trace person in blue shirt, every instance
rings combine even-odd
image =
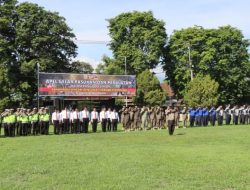
[[[190,122],[190,127],[193,127],[194,125],[196,112],[195,108],[190,108],[189,110],[189,114],[190,120],[189,118]]]
[[[201,126],[201,120],[202,112],[202,108],[198,107],[196,110],[195,120],[196,126]]]
[[[202,125],[205,126],[209,125],[208,124],[208,120],[209,112],[207,107],[205,107],[204,109],[203,107],[202,114],[203,120],[202,118],[203,122]]]
[[[209,110],[209,114],[210,124],[213,126],[215,126],[216,116],[216,111],[214,107],[213,107]]]

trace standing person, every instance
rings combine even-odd
[[[218,124],[218,126],[222,126],[223,122],[223,119],[224,111],[222,106],[219,106],[216,110],[217,114]]]
[[[107,117],[107,131],[111,131],[111,108],[108,108],[107,113],[106,111]]]
[[[210,124],[213,126],[215,126],[216,116],[216,111],[214,107],[212,107],[209,111]]]
[[[125,129],[123,115],[124,117],[124,113],[125,107],[124,105],[121,110],[119,112],[121,115],[121,121],[123,129]]]
[[[67,108],[66,106],[65,109],[61,111],[61,116],[60,116],[62,123],[62,134],[68,133],[69,129],[70,121],[70,112]]]
[[[172,103],[168,109],[167,109],[166,113],[168,116],[168,127],[169,135],[173,135],[175,128],[175,118],[176,114],[175,113],[177,112],[176,107],[175,109]]]
[[[204,107],[202,113],[202,125],[206,127],[207,125],[208,127],[208,122],[209,112],[207,107]]]
[[[117,131],[117,126],[119,121],[119,117],[118,112],[117,114],[115,107],[111,113],[111,119],[112,131]]]
[[[94,132],[94,134],[97,130],[97,126],[99,119],[99,115],[97,111],[96,112],[96,108],[95,107],[91,113],[91,118],[92,128],[92,132]]]
[[[129,112],[130,118],[129,122],[130,120],[130,129],[131,131],[134,130],[134,112],[133,107],[129,107]]]
[[[2,124],[4,132],[4,136],[7,137],[8,135],[8,117],[9,111],[10,110],[6,109],[5,110],[1,115],[2,120]]]
[[[87,107],[84,107],[83,111],[81,113],[82,116],[81,116],[83,123],[83,133],[88,133],[88,128],[90,119],[90,115],[88,110]]]
[[[16,128],[15,126],[16,131],[16,135],[19,136],[20,134],[21,123],[21,119],[20,115],[21,113],[21,109],[19,108],[18,107],[15,113],[16,117]]]
[[[156,123],[155,129],[156,127],[156,129],[160,129],[161,117],[161,111],[159,105],[158,107],[156,107],[155,113]]]
[[[124,119],[123,117],[124,121],[124,126],[125,132],[131,131],[130,130],[130,114],[127,106],[124,111],[123,115]]]
[[[27,110],[26,109],[22,109],[23,113],[22,111],[21,119],[22,125],[22,130],[21,135],[26,136],[28,135],[28,129],[29,121],[29,117],[27,113]]]
[[[37,111],[37,108],[33,108],[33,110],[31,114],[31,122],[32,134],[34,135],[38,135],[39,133],[39,115]]]
[[[134,120],[133,125],[135,130],[138,130],[139,129],[140,117],[140,109],[136,106],[135,105],[134,112]]]
[[[43,124],[43,131],[44,129],[43,134],[48,135],[49,133],[49,128],[50,118],[49,109],[46,107],[44,111]]]
[[[224,113],[225,111],[225,115],[226,125],[230,125],[231,121],[231,112],[230,105],[228,105],[225,109]]]
[[[150,124],[150,128],[153,129],[155,128],[155,111],[153,107],[152,106],[149,110],[149,114]]]
[[[8,126],[9,124],[8,129],[9,138],[10,137],[14,137],[15,135],[15,129],[16,117],[14,113],[14,109],[10,109],[10,112],[8,118],[8,123],[9,121]]]
[[[187,127],[188,117],[188,111],[187,107],[184,107],[182,111],[181,112],[182,114],[183,126],[185,129]]]
[[[32,125],[32,121],[31,123],[32,119],[32,116],[31,118],[32,112],[31,114],[31,109],[27,109],[28,121],[29,119],[28,127],[27,131],[28,135],[31,135]]]
[[[148,117],[147,119],[148,115],[148,108],[147,107],[143,107],[141,110],[141,114],[140,112],[141,118],[141,129],[143,130],[147,130],[148,126]]]
[[[44,107],[41,107],[39,110],[39,125],[38,134],[42,134],[43,126],[44,111]]]
[[[59,111],[56,107],[54,111],[52,114],[52,122],[54,126],[54,134],[59,134],[60,132],[60,122],[61,120]]]
[[[196,109],[194,108],[190,108],[189,111],[189,117],[190,123],[190,127],[194,127],[195,118],[196,114]]]
[[[71,122],[72,124],[71,130],[71,133],[80,133],[80,113],[77,108],[72,112],[71,116],[72,120]]]
[[[106,132],[107,126],[107,116],[106,109],[107,108],[103,107],[100,113],[100,119],[102,128],[102,132]]]

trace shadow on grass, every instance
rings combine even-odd
[[[187,133],[178,133],[175,135],[185,135]]]

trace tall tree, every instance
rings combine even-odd
[[[218,91],[219,85],[214,79],[213,81],[209,75],[206,76],[198,75],[193,80],[188,83],[186,89],[185,88],[184,100],[187,105],[194,107],[201,106],[203,107],[214,106],[217,104],[218,100]]]
[[[249,55],[247,49],[249,45],[249,41],[245,39],[241,31],[230,26],[220,27],[217,29],[205,29],[198,26],[189,28],[180,30],[174,32],[170,39],[165,56],[164,67],[167,75],[170,80],[175,92],[181,96],[183,96],[185,92],[185,88],[190,79],[190,70],[192,69],[195,75],[200,74],[205,75],[209,75],[219,83],[219,101],[223,103],[229,102],[232,103],[236,103],[249,94],[250,87],[246,77],[250,76],[250,72]]]
[[[104,65],[105,73],[111,73],[115,71],[121,72],[120,71],[124,72],[125,57],[126,57],[127,67],[127,74],[137,74],[147,69],[151,69],[156,67],[161,60],[166,42],[167,36],[164,22],[156,19],[151,11],[147,12],[141,12],[135,11],[131,12],[123,13],[115,17],[108,20],[109,24],[108,26],[111,39],[109,46],[113,53],[114,59],[108,59],[104,56]]]
[[[73,63],[72,61],[70,68],[71,66],[71,71],[77,73],[87,74],[91,74],[94,70],[91,64],[88,63],[83,61],[74,61]]]
[[[37,88],[36,79],[36,64],[39,63],[41,71],[52,72],[65,72],[71,70],[70,65],[71,58],[76,57],[76,46],[72,40],[75,36],[65,22],[64,18],[55,13],[46,10],[36,4],[28,3],[24,3],[18,4],[14,1],[9,0],[2,3],[1,9],[4,13],[8,12],[10,5],[12,11],[14,14],[14,20],[12,15],[8,16],[9,20],[11,20],[12,25],[10,25],[13,32],[10,34],[9,41],[15,43],[11,43],[11,49],[4,46],[4,42],[0,41],[0,46],[3,51],[9,51],[5,64],[7,72],[5,77],[8,82],[9,86],[5,85],[9,90],[8,96],[10,97],[10,102],[25,103],[27,104],[31,102],[35,93]],[[3,94],[0,99],[6,98],[6,94]]]
[[[162,90],[160,86],[160,83],[156,76],[153,75],[149,70],[145,70],[137,76],[137,95],[135,98],[135,103],[138,104],[145,105],[143,104],[154,105],[160,105],[164,102],[166,98],[165,94]]]

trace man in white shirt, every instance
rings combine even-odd
[[[84,108],[81,113],[82,125],[83,129],[83,133],[88,133],[88,128],[90,117],[89,110],[88,112],[87,107],[84,107]]]
[[[102,110],[100,113],[100,119],[102,128],[102,132],[106,132],[107,122],[107,116],[106,109],[104,106]]]
[[[54,127],[54,134],[59,134],[60,132],[60,122],[61,118],[60,120],[60,114],[58,109],[56,107],[55,110],[52,114],[52,120]]]
[[[72,123],[71,133],[80,133],[80,113],[77,108],[72,112],[71,119],[72,119],[71,123]]]
[[[93,112],[92,110],[91,115],[92,130],[94,133],[97,131],[97,126],[99,119],[99,115],[97,111],[96,112],[96,108],[93,108]]]
[[[60,116],[62,124],[62,135],[63,133],[67,133],[69,132],[70,118],[70,112],[67,108],[66,106],[65,109],[61,111],[61,116]]]
[[[108,108],[107,113],[106,111],[107,119],[107,131],[111,131],[111,111],[112,113],[111,108]]]
[[[119,121],[119,117],[118,112],[117,114],[115,107],[111,113],[111,117],[110,115],[111,121],[112,131],[117,131],[117,125]]]

